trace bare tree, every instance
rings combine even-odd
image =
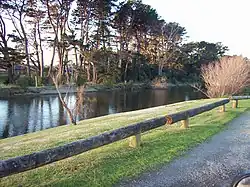
[[[68,82],[67,86],[65,89],[67,90],[65,95],[64,97],[60,90],[61,82],[61,77],[60,68],[57,73],[51,77],[55,86],[61,103],[63,107],[66,111],[70,119],[71,123],[72,124],[76,125],[77,124],[76,121],[77,116],[82,113],[84,98],[84,86],[81,86],[77,88],[76,100],[73,106],[73,108],[69,107],[69,102],[65,99],[67,98],[71,87],[69,81]]]
[[[234,56],[230,57],[226,56],[227,57],[222,57],[220,60],[202,67],[201,71],[201,75],[205,84],[206,91],[203,91],[199,86],[195,85],[192,86],[201,91],[209,97],[217,97],[230,96],[238,93],[243,90],[243,89],[249,85],[250,75],[250,65],[248,61],[241,56]]]
[[[174,56],[178,49],[178,45],[181,43],[183,35],[185,34],[185,28],[181,27],[178,23],[174,23],[170,22],[171,23],[166,23],[162,25],[160,36],[157,37],[158,42],[157,42],[156,46],[157,50],[157,58],[156,58],[158,62],[158,75],[161,76],[163,71],[164,66],[165,66],[170,63],[171,60]]]

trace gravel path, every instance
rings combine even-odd
[[[139,177],[133,180],[123,182],[118,186],[123,187],[147,187],[170,186],[179,187],[186,186],[184,187],[195,186],[197,187],[202,186],[211,186],[226,187],[230,186],[233,178],[240,173],[247,171],[250,171],[250,110],[231,122],[226,130],[216,135],[210,140],[193,149],[182,157],[175,160],[174,161],[158,170],[143,174]]]

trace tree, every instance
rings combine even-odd
[[[36,66],[39,72],[40,77],[42,78],[44,75],[44,63],[45,65],[44,58],[44,48],[42,34],[43,24],[45,20],[45,15],[46,13],[45,8],[41,2],[37,0],[33,0],[29,5],[29,10],[27,13],[28,19],[26,22],[30,25],[32,26],[30,30],[31,30],[29,37],[30,42],[30,47],[34,47],[33,48],[35,59],[34,61],[31,57],[31,61],[32,61],[34,66]]]
[[[43,78],[47,68],[44,72],[45,60],[45,54],[50,53],[52,54],[48,71],[47,77],[51,77],[51,73],[57,64],[61,74],[62,79],[70,76],[68,70],[69,66],[73,66],[78,71],[82,71],[79,75],[94,83],[109,82],[130,81],[128,80],[138,81],[151,80],[158,76],[173,76],[177,79],[184,79],[186,77],[192,77],[192,79],[199,77],[202,64],[207,64],[223,56],[227,48],[219,43],[198,42],[184,44],[183,41],[186,36],[186,29],[176,22],[167,22],[158,15],[157,11],[149,5],[145,4],[140,0],[126,0],[122,1],[116,0],[11,0],[7,1],[0,1],[1,8],[5,10],[1,13],[0,26],[2,31],[0,39],[2,56],[4,64],[9,67],[9,80],[12,82],[13,67],[14,63],[22,62],[24,55],[28,69],[27,74],[30,75],[30,69],[35,67],[36,72]],[[5,24],[8,18],[11,22],[15,29],[13,32],[7,29]],[[17,54],[18,58],[11,60],[8,58],[13,58]],[[7,15],[3,16],[5,12]]]
[[[73,45],[76,51],[75,52],[75,56],[80,63],[79,65],[81,69],[87,73],[87,77],[88,81],[91,81],[91,71],[90,73],[92,63],[91,62],[90,56],[91,47],[90,34],[93,24],[91,21],[93,18],[93,10],[95,6],[96,6],[94,1],[92,0],[80,1],[82,0],[77,0],[76,3],[77,3],[77,7],[72,11],[72,15],[71,26],[74,30],[72,31],[75,31],[71,33],[74,34],[75,45]],[[79,58],[77,58],[77,53],[79,53]]]
[[[209,97],[218,97],[231,96],[235,94],[240,93],[245,87],[249,86],[250,82],[250,63],[245,59],[241,56],[227,56],[223,57],[219,60],[213,63],[209,63],[208,65],[203,65],[201,75],[205,84],[206,91],[204,93]]]
[[[116,30],[117,34],[116,39],[117,45],[117,49],[119,57],[118,68],[120,68],[123,75],[122,81],[126,81],[127,79],[128,65],[132,63],[132,55],[130,50],[129,49],[129,45],[132,38],[132,33],[133,35],[132,29],[134,20],[133,11],[133,2],[131,1],[127,1],[129,2],[124,2],[120,3],[120,7],[118,9],[115,14],[113,28]]]
[[[188,77],[192,77],[198,81],[197,78],[200,77],[201,69],[202,66],[218,60],[223,56],[228,49],[225,45],[224,47],[221,43],[211,43],[203,41],[199,42],[193,42],[184,44],[181,46],[179,55],[177,58],[179,59],[177,60],[183,67],[183,71],[186,75]]]
[[[29,45],[26,27],[24,26],[25,22],[26,16],[29,11],[29,3],[33,3],[28,0],[9,0],[7,6],[6,10],[8,14],[9,18],[12,22],[12,23],[15,28],[15,30],[18,35],[14,37],[18,37],[20,38],[19,41],[21,41],[25,52],[25,57],[28,68],[27,67],[27,72],[30,77],[30,62]]]
[[[45,0],[43,3],[45,4],[47,13],[48,20],[47,20],[50,25],[50,27],[54,36],[54,40],[52,42],[53,50],[53,54],[50,67],[49,73],[49,75],[53,67],[55,52],[57,52],[57,55],[59,63],[59,67],[61,75],[63,75],[67,62],[64,63],[65,55],[67,55],[67,43],[66,39],[67,31],[67,23],[68,21],[71,8],[71,5],[74,0]]]
[[[13,63],[11,63],[10,56],[10,48],[8,47],[8,43],[9,37],[7,35],[6,28],[6,24],[3,18],[3,11],[1,11],[0,18],[0,51],[3,56],[2,60],[3,64],[1,64],[1,66],[5,65],[7,66],[8,76],[8,81],[9,83],[13,83]]]
[[[7,69],[8,74],[8,78],[7,83],[14,83],[16,77],[14,77],[14,65],[15,63],[19,63],[26,57],[22,53],[17,50],[19,49],[15,49],[11,47],[10,46],[10,42],[19,40],[20,39],[14,36],[16,35],[9,34],[6,26],[6,20],[8,20],[4,17],[7,16],[6,13],[6,9],[7,9],[12,6],[5,2],[0,2],[0,12],[1,10],[0,17],[0,52],[1,56],[0,57],[1,61],[0,66],[2,68]]]
[[[74,104],[73,108],[71,108],[69,107],[69,103],[67,102],[67,98],[71,87],[69,81],[67,82],[67,86],[63,88],[67,90],[65,95],[64,97],[60,90],[61,82],[61,73],[59,68],[57,71],[56,69],[53,76],[51,77],[55,86],[61,103],[63,107],[66,111],[70,119],[71,123],[72,124],[77,125],[76,121],[77,115],[81,113],[83,108],[84,96],[83,98],[84,90],[84,86],[81,86],[77,88],[77,91],[76,100]]]
[[[157,49],[158,47],[158,53],[157,57],[158,65],[158,75],[160,76],[162,75],[163,67],[169,63],[172,59],[174,55],[179,49],[180,45],[178,45],[182,42],[182,38],[186,33],[186,32],[185,28],[180,26],[178,23],[177,23],[172,22],[163,24],[161,30],[161,35],[160,33]]]

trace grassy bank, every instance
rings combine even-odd
[[[120,141],[58,162],[30,171],[1,179],[0,186],[82,186],[110,186],[118,182],[122,179],[129,178],[136,176],[142,172],[159,167],[162,164],[167,163],[177,156],[181,155],[185,151],[210,137],[224,128],[226,123],[236,117],[249,108],[250,104],[250,99],[243,101],[239,101],[239,109],[232,109],[230,103],[226,107],[227,112],[223,113],[219,113],[217,109],[205,113],[191,119],[189,129],[181,129],[179,124],[174,125],[167,127],[163,127],[156,129],[144,134],[142,138],[143,143],[141,147],[135,149],[129,148],[127,140]],[[137,111],[111,115],[82,121],[78,126],[63,126],[38,132],[16,137],[0,140],[0,159],[6,159],[11,157],[18,156],[53,147],[94,135],[136,122],[179,111],[215,101],[215,99],[211,100],[199,100],[180,103]]]
[[[246,87],[243,91],[241,95],[250,95],[250,87]]]

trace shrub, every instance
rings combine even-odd
[[[224,57],[222,58],[218,61],[207,65],[202,67],[201,75],[205,84],[206,91],[206,95],[209,97],[218,97],[229,96],[240,93],[241,91],[249,85],[250,65],[243,57],[239,56],[234,56],[232,57]]]
[[[152,85],[158,87],[162,87],[163,85],[163,87],[167,85],[167,81],[168,82],[166,77],[157,77],[152,81]]]
[[[30,78],[32,77],[25,76],[20,77],[18,80],[17,78],[16,84],[21,87],[26,88],[24,87],[35,86],[35,83],[34,79]]]
[[[79,86],[85,85],[87,83],[87,79],[86,76],[82,75],[79,75],[76,80],[76,85]]]
[[[6,74],[0,74],[0,83],[4,83],[3,84],[7,83],[8,79],[8,75]]]
[[[116,78],[115,76],[111,74],[112,75],[108,74],[102,74],[98,77],[100,77],[97,82],[98,84],[102,84],[106,86],[113,86],[116,82]]]
[[[37,78],[37,86],[42,86],[47,85],[47,79],[49,78],[45,77],[36,76],[36,79],[34,76],[33,79],[36,80]]]

